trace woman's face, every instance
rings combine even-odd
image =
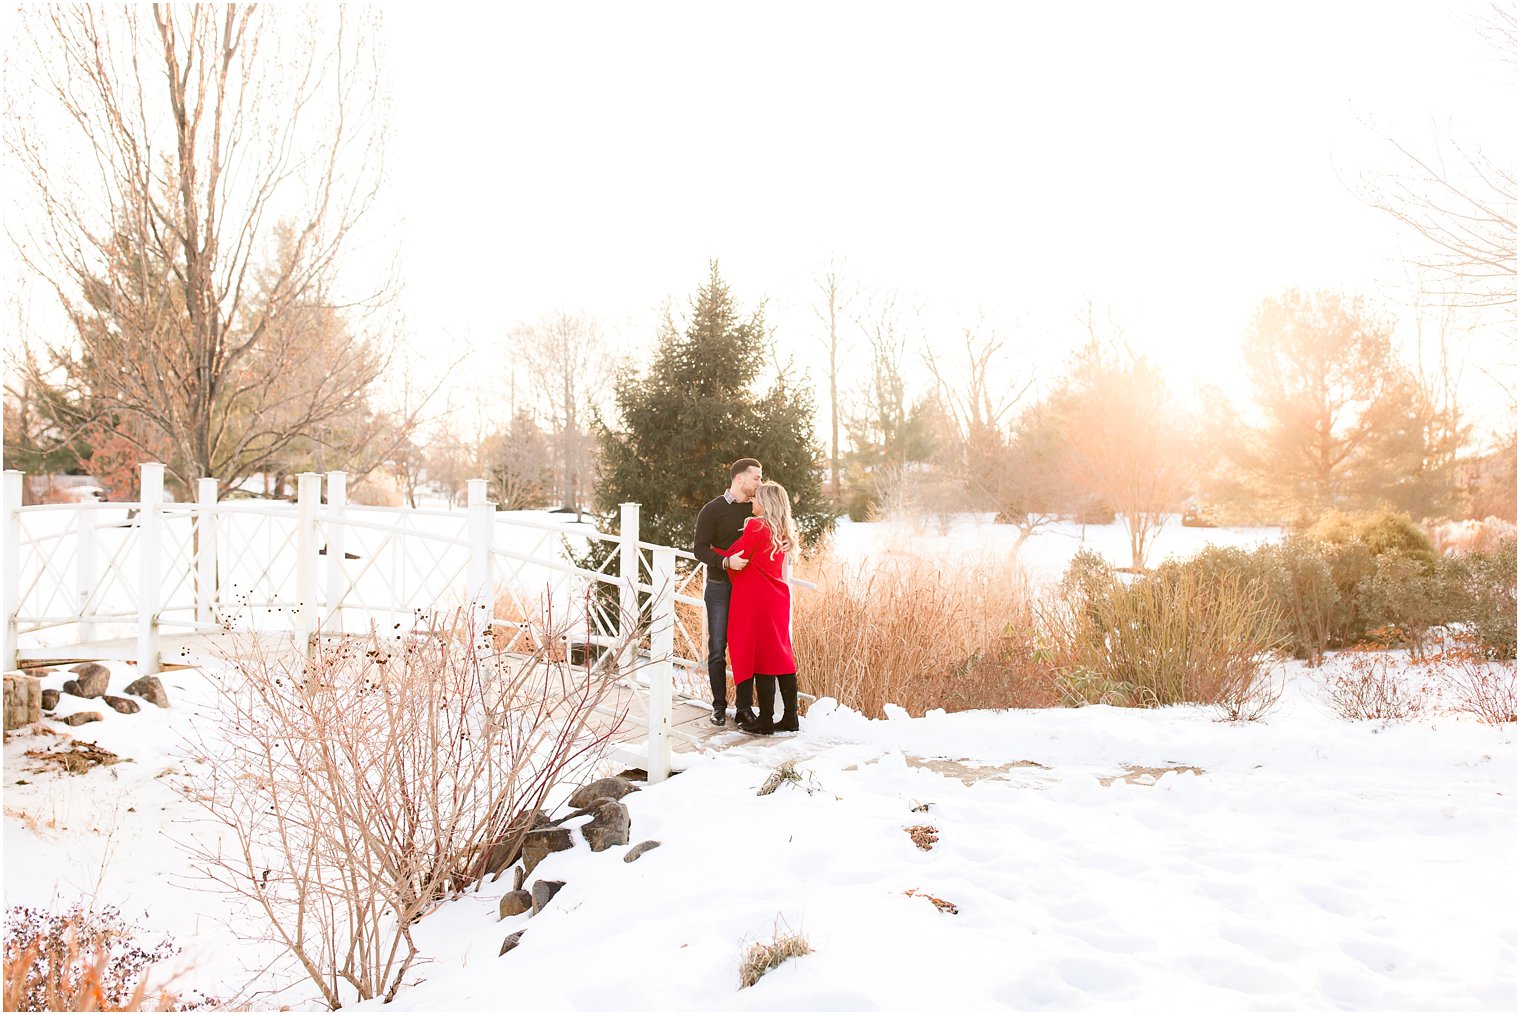
[[[759,500],[756,498],[751,500],[752,511],[752,515],[757,516],[763,516],[763,512],[760,505]]]

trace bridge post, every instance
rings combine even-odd
[[[648,759],[646,768],[649,784],[661,782],[669,775],[671,764],[672,684],[675,613],[675,549],[662,547],[654,551],[651,581],[653,590],[651,602],[651,667],[649,677],[648,738]]]
[[[138,522],[138,555],[139,559],[138,594],[137,672],[140,676],[154,674],[161,670],[159,618],[159,604],[162,580],[162,515],[164,464],[143,462],[140,466],[140,488]]]
[[[325,527],[327,561],[326,565],[327,595],[323,626],[340,634],[343,628],[343,604],[347,591],[344,578],[346,565],[345,528],[343,516],[346,509],[346,471],[329,471],[326,476],[327,523]]]
[[[216,625],[217,569],[217,522],[218,484],[215,478],[205,477],[197,481],[197,508],[195,527],[196,612],[197,624]]]
[[[637,654],[637,635],[640,620],[638,600],[640,504],[626,501],[620,505],[620,521],[619,544],[620,549],[618,641],[621,655],[618,661],[620,671],[627,671],[632,666]]]
[[[88,616],[91,610],[91,602],[98,576],[96,558],[97,548],[95,514],[86,504],[81,503],[76,518],[75,532],[76,548],[76,565],[75,570],[78,614],[82,617]],[[92,622],[82,621],[79,626],[79,637],[82,642],[91,642],[96,638],[97,626]]]
[[[494,612],[491,551],[495,507],[487,500],[487,481],[482,478],[467,480],[467,524],[470,553],[468,571],[469,599],[469,629],[478,659],[492,649],[493,640],[488,631]]]
[[[319,473],[306,472],[299,475],[297,483],[297,524],[296,541],[297,563],[297,597],[294,628],[296,645],[309,660],[313,656],[314,643],[319,630],[317,592],[318,545],[316,535],[316,517],[320,505],[322,477]]]
[[[0,663],[6,671],[16,669],[18,648],[18,615],[22,606],[18,600],[20,583],[20,511],[23,499],[23,475],[20,471],[7,469],[3,475],[3,532],[3,562],[0,567],[5,607],[7,612],[3,646],[0,650]]]

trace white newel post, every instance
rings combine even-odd
[[[140,467],[140,489],[138,554],[139,558],[138,599],[137,671],[140,676],[154,674],[160,670],[159,607],[162,579],[162,513],[164,465],[157,463],[142,463]]]
[[[20,584],[20,513],[23,497],[23,474],[16,470],[3,470],[3,541],[3,564],[1,564],[4,602],[7,615],[1,662],[6,671],[15,669],[17,665],[18,641],[18,616],[21,605],[18,600]]]
[[[217,595],[217,546],[218,542],[217,525],[218,483],[215,478],[205,477],[197,481],[197,508],[195,525],[196,617],[197,624],[212,625],[217,623],[216,607]]]
[[[480,656],[490,651],[493,640],[488,631],[494,611],[491,583],[492,570],[491,551],[495,508],[487,499],[487,481],[482,478],[467,480],[467,524],[470,555],[467,574],[470,630],[473,636],[476,650]]]
[[[639,521],[640,507],[639,503],[625,502],[620,505],[620,563],[618,639],[622,654],[618,661],[620,670],[627,671],[632,667],[637,653],[637,632],[639,624],[638,593],[639,557]]]
[[[663,781],[669,774],[671,765],[672,679],[675,612],[675,552],[673,548],[663,547],[654,551],[651,582],[653,589],[651,605],[651,661],[648,718],[648,760],[646,768],[649,784]]]
[[[345,529],[343,516],[346,509],[346,473],[342,471],[331,471],[326,474],[327,502],[326,546],[327,560],[327,591],[324,627],[339,634],[343,628],[343,603],[347,592],[345,576],[346,562]]]
[[[80,617],[87,617],[92,611],[91,601],[98,578],[96,556],[96,512],[86,503],[81,503],[76,519],[76,570],[77,612]],[[92,642],[97,634],[97,624],[83,620],[79,626],[79,637],[82,642]]]
[[[314,644],[318,631],[317,577],[319,548],[317,544],[316,519],[320,503],[322,478],[320,474],[307,472],[299,475],[297,486],[297,527],[296,540],[297,562],[297,582],[294,633],[297,647],[310,659],[313,654]]]

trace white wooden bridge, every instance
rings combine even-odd
[[[165,502],[162,464],[143,464],[138,501],[22,506],[23,474],[5,471],[3,515],[4,668],[83,659],[129,659],[143,675],[171,664],[206,665],[228,658],[229,646],[253,638],[307,654],[320,639],[373,632],[396,640],[425,631],[434,620],[460,608],[497,654],[595,653],[616,645],[617,690],[607,711],[640,726],[643,736],[620,746],[624,756],[637,749],[652,782],[669,774],[672,744],[694,745],[714,731],[706,722],[704,568],[688,551],[639,541],[639,505],[622,504],[618,534],[502,513],[486,500],[486,480],[471,480],[463,511],[349,506],[344,472],[300,475],[295,502],[220,498],[216,480],[200,479],[194,503]]]

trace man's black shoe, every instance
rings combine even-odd
[[[775,732],[800,732],[800,727],[797,719],[795,716],[789,719],[785,718],[777,722],[774,727]]]
[[[726,708],[722,706],[714,707],[711,717],[711,724],[717,727],[721,727],[725,725],[726,719]]]
[[[758,717],[752,717],[748,720],[739,724],[740,729],[747,734],[758,736],[768,736],[772,734],[775,728],[771,722],[762,720]]]
[[[734,724],[742,728],[748,723],[753,723],[757,721],[757,717],[754,712],[742,709],[736,709],[734,720]]]

